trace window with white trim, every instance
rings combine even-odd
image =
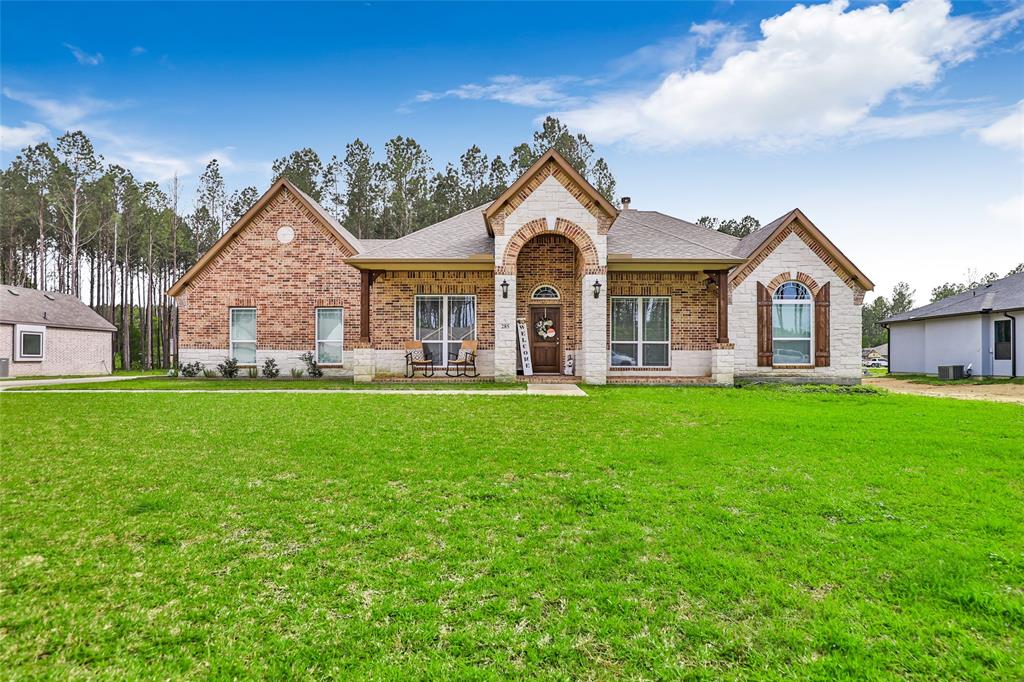
[[[535,300],[556,300],[560,299],[560,292],[552,285],[543,284],[536,287],[531,294],[531,298]]]
[[[611,366],[616,367],[670,367],[670,297],[612,297],[611,312]]]
[[[326,365],[343,363],[343,308],[317,308],[316,313],[316,341],[317,363]]]
[[[415,297],[414,326],[414,338],[423,342],[435,365],[447,366],[448,360],[458,352],[464,340],[474,340],[476,331],[476,297],[472,295],[420,295]]]
[[[773,364],[786,364],[811,365],[813,360],[813,345],[812,341],[814,306],[813,296],[806,286],[798,282],[790,281],[782,284],[774,291],[772,304]]]
[[[231,357],[237,360],[240,365],[256,365],[256,308],[230,308],[229,352]]]
[[[40,361],[44,360],[45,344],[45,327],[37,325],[15,325],[16,347],[15,361]]]
[[[1005,320],[996,320],[994,324],[994,360],[1008,360],[1012,359],[1012,340],[1011,321],[1007,319]]]

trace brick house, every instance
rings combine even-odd
[[[0,376],[42,376],[111,374],[114,326],[75,296],[60,293],[7,285],[0,288]]]
[[[658,212],[614,207],[555,152],[550,150],[494,201],[395,240],[360,240],[287,180],[278,181],[169,291],[179,303],[179,361],[214,364],[231,355],[247,365],[273,358],[284,368],[300,366],[299,354],[314,350],[325,370],[367,381],[401,374],[405,368],[405,341],[423,340],[439,366],[469,338],[478,341],[480,373],[500,381],[514,380],[522,369],[517,332],[520,321],[528,340],[533,372],[540,374],[571,372],[586,382],[680,382],[728,383],[742,377],[839,382],[860,381],[861,302],[873,285],[800,210],[794,210],[741,240]]]

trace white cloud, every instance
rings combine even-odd
[[[907,88],[923,88],[935,85],[943,69],[973,58],[979,48],[1019,23],[1024,13],[1022,6],[990,18],[951,15],[948,0],[910,0],[894,10],[881,4],[849,11],[846,0],[835,0],[828,5],[799,6],[760,23],[762,37],[716,63],[713,58],[699,70],[670,72],[652,91],[610,93],[581,106],[557,113],[568,125],[582,129],[597,142],[625,140],[644,146],[671,146],[736,142],[769,147],[840,137],[850,134],[907,136],[922,122],[934,129],[947,129],[962,112],[924,118],[874,118],[871,113],[888,97]],[[698,29],[713,34],[724,29],[713,25]]]
[[[89,54],[78,47],[64,42],[64,46],[72,53],[79,64],[91,66],[96,66],[102,63],[104,59],[102,53]]]
[[[1024,152],[1024,99],[1015,105],[1010,114],[979,130],[979,136],[982,141],[990,145],[1016,151]]]
[[[494,76],[485,84],[470,83],[441,92],[422,92],[415,97],[415,102],[427,102],[445,98],[454,98],[464,100],[488,100],[529,107],[562,106],[572,105],[576,100],[565,93],[564,88],[567,84],[579,79],[568,77],[559,77],[532,79],[517,75]]]
[[[1024,194],[1020,194],[1003,201],[992,204],[988,208],[988,212],[996,221],[1017,227],[1021,230],[1020,234],[1024,238]]]
[[[130,105],[126,102],[119,103],[82,95],[69,100],[59,100],[29,92],[3,88],[3,95],[9,99],[25,104],[31,107],[53,127],[65,130],[75,127],[82,121],[97,114],[112,111]]]
[[[134,46],[130,51],[131,56],[139,56],[147,52],[146,48],[139,46]]]
[[[45,139],[49,134],[48,127],[36,122],[27,121],[21,126],[12,126],[0,125],[0,151],[19,151],[24,147],[33,145]]]

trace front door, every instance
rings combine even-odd
[[[528,331],[534,373],[560,373],[561,354],[560,350],[561,322],[561,306],[531,306],[530,311],[530,327]]]

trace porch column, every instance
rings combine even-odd
[[[718,335],[717,339],[718,343],[723,344],[729,343],[728,322],[728,292],[729,288],[728,277],[728,270],[719,270],[716,275],[718,290]]]
[[[361,279],[360,298],[360,341],[368,345],[370,341],[370,273],[368,270],[360,270]]]
[[[607,376],[608,352],[607,341],[608,288],[606,275],[591,275],[582,276],[582,349],[576,361],[582,360],[580,373],[585,383],[592,384],[605,384]],[[594,297],[594,282],[600,282],[601,286],[599,297]]]
[[[494,356],[494,371],[495,381],[514,382],[516,378],[517,344],[516,327],[516,275],[508,275],[496,274],[494,280],[495,311]],[[508,282],[508,289],[507,298],[503,296],[502,282]]]

